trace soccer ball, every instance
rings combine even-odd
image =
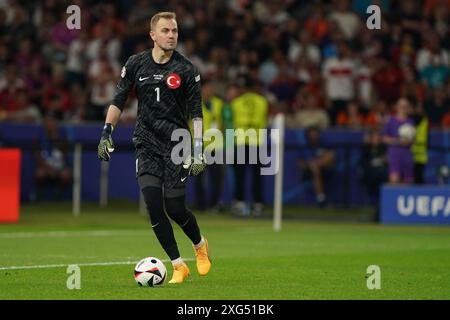
[[[408,123],[405,123],[399,127],[399,135],[400,137],[408,140],[412,140],[414,139],[416,135],[416,131],[415,127]]]
[[[165,279],[167,273],[166,268],[162,261],[157,258],[153,257],[147,257],[138,262],[134,270],[134,277],[139,286],[147,286],[151,287],[159,285],[162,285]]]

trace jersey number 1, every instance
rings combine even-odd
[[[155,89],[157,96],[156,100],[158,101],[156,102],[160,102],[160,89],[161,88],[157,87]]]

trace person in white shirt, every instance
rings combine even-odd
[[[416,69],[420,72],[424,70],[427,67],[432,65],[434,59],[440,59],[445,66],[450,67],[450,55],[448,51],[441,47],[439,36],[436,34],[432,34],[425,38],[423,47],[418,51],[416,61]]]
[[[305,57],[311,62],[317,65],[319,65],[321,61],[321,54],[319,48],[312,41],[311,33],[305,30],[300,33],[297,41],[292,41],[289,47],[288,56],[289,60],[293,63],[296,63],[300,57]]]
[[[349,49],[346,44],[342,42],[337,45],[337,56],[328,58],[325,61],[322,68],[322,75],[325,82],[325,89],[330,118],[332,124],[335,124],[337,114],[344,109],[348,102],[354,98],[355,94],[355,62],[349,58]]]
[[[356,36],[361,24],[359,16],[354,12],[350,10],[350,4],[348,0],[336,0],[336,9],[331,12],[329,19],[336,21],[340,28],[344,34],[347,40],[352,40]]]

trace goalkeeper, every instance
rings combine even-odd
[[[101,160],[108,161],[114,148],[112,137],[113,130],[118,121],[131,88],[135,87],[138,103],[138,113],[133,138],[136,153],[136,176],[147,206],[152,227],[158,240],[171,260],[174,270],[170,283],[182,283],[191,271],[181,257],[168,216],[179,225],[192,242],[196,258],[197,269],[200,275],[207,275],[212,264],[209,257],[207,240],[201,235],[195,216],[185,207],[186,176],[196,175],[203,171],[205,166],[202,154],[202,114],[200,76],[194,65],[186,58],[175,50],[177,44],[178,32],[175,14],[170,12],[161,12],[151,18],[149,34],[155,44],[153,48],[132,56],[128,60],[122,70],[115,97],[107,112],[106,121],[98,148],[98,155]],[[171,158],[171,152],[176,143],[171,140],[172,132],[177,129],[188,129],[188,118],[193,118],[194,136],[194,153],[185,164],[175,164]]]

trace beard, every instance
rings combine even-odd
[[[168,45],[162,45],[158,44],[159,47],[165,52],[169,52],[175,50],[175,49],[177,45],[177,43],[174,44],[176,45],[172,45],[166,44]]]

